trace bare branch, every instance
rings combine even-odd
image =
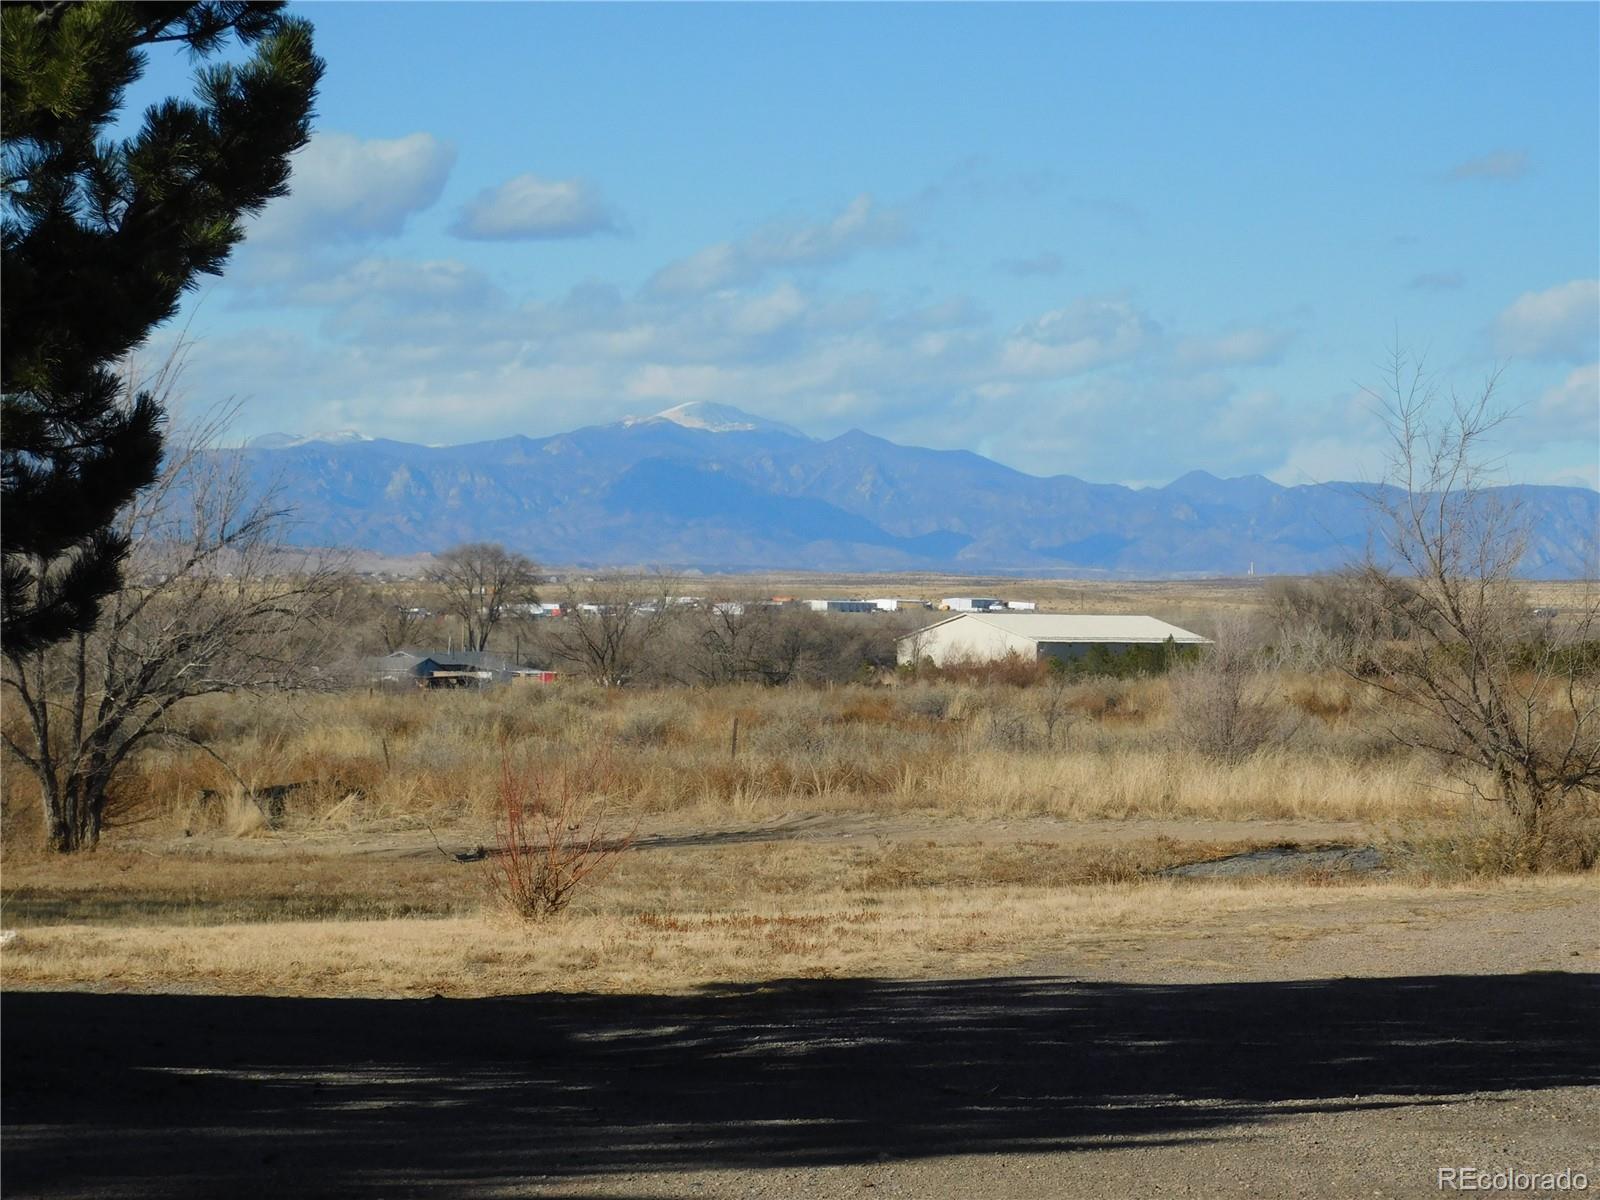
[[[1407,725],[1390,730],[1399,742],[1435,754],[1472,795],[1508,806],[1529,838],[1540,833],[1553,809],[1575,794],[1600,788],[1600,705],[1588,613],[1561,637],[1538,631],[1518,572],[1529,545],[1525,517],[1516,504],[1489,494],[1490,481],[1501,464],[1486,455],[1486,441],[1511,415],[1497,400],[1501,372],[1492,372],[1475,395],[1442,397],[1423,369],[1398,351],[1391,355],[1382,392],[1372,392],[1392,446],[1386,484],[1370,495],[1378,537],[1355,578],[1361,605],[1377,615],[1385,634],[1346,659],[1347,671],[1397,702],[1409,715]]]

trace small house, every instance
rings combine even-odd
[[[400,650],[381,657],[367,660],[368,675],[373,682],[413,686],[430,689],[451,688],[480,688],[530,677],[536,682],[554,682],[555,673],[516,665],[502,655],[486,651],[452,650],[426,652]]]
[[[385,655],[365,659],[363,664],[370,682],[393,684],[414,682],[416,678],[416,667],[425,660],[425,655],[403,650],[398,650]]]

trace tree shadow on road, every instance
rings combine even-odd
[[[856,978],[711,988],[684,996],[549,994],[475,1000],[395,1001],[18,993],[3,996],[5,1175],[8,1192],[184,1196],[298,1194],[370,1195],[487,1193],[522,1181],[627,1172],[849,1164],[937,1155],[1054,1151],[1220,1137],[1241,1123],[1404,1103],[1443,1103],[1461,1093],[1600,1084],[1600,976],[1537,974],[1153,986],[1027,978],[903,982]]]

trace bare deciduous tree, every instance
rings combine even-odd
[[[6,651],[2,682],[15,696],[24,718],[3,733],[6,747],[35,777],[41,790],[47,843],[61,853],[92,848],[98,840],[118,773],[141,748],[163,738],[194,742],[172,719],[177,705],[211,693],[307,685],[330,677],[319,635],[331,638],[326,617],[343,592],[344,575],[331,564],[284,551],[280,543],[284,513],[271,498],[252,497],[238,457],[205,451],[222,425],[213,423],[186,438],[170,440],[161,476],[123,509],[118,526],[132,544],[122,587],[108,598],[95,629],[54,647],[30,653]]]
[[[1600,684],[1585,648],[1597,634],[1594,598],[1555,628],[1537,623],[1518,572],[1528,545],[1527,525],[1514,504],[1489,491],[1491,470],[1486,441],[1508,416],[1497,400],[1493,375],[1473,398],[1442,395],[1419,364],[1396,352],[1380,389],[1374,392],[1390,438],[1390,472],[1385,484],[1371,493],[1376,535],[1359,574],[1364,598],[1383,626],[1404,625],[1409,635],[1374,646],[1364,679],[1398,701],[1407,718],[1390,729],[1401,742],[1437,754],[1467,793],[1506,806],[1524,838],[1538,839],[1550,814],[1578,796],[1600,793]]]
[[[1386,614],[1378,611],[1368,602],[1360,568],[1336,571],[1305,579],[1269,579],[1264,592],[1268,619],[1273,631],[1276,664],[1314,670],[1340,668],[1360,659],[1367,649],[1379,642],[1409,636],[1409,614],[1400,610]]]
[[[407,601],[398,602],[379,596],[374,602],[378,610],[377,631],[387,654],[402,649],[414,642],[427,621],[427,611]]]
[[[647,657],[677,617],[682,615],[666,579],[615,574],[569,585],[561,602],[562,616],[551,620],[545,636],[549,652],[600,685],[620,688],[634,681],[647,664]]]
[[[435,566],[426,572],[426,578],[441,591],[446,611],[462,620],[467,648],[479,651],[486,650],[491,635],[504,616],[508,606],[535,602],[539,575],[538,566],[533,560],[492,543],[472,543],[456,547],[439,555]]]
[[[691,670],[698,681],[711,684],[750,682],[779,686],[795,679],[812,650],[813,632],[792,613],[766,600],[752,599],[708,603],[693,614]]]

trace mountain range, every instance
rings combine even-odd
[[[706,569],[921,570],[1141,577],[1304,573],[1336,566],[1364,549],[1369,521],[1365,486],[1345,483],[1282,486],[1258,475],[1224,479],[1196,470],[1163,487],[1137,488],[1025,474],[974,453],[903,446],[856,430],[825,441],[725,405],[695,403],[656,414],[540,438],[514,437],[452,446],[426,446],[344,432],[260,437],[239,450],[254,488],[276,487],[295,510],[291,540],[300,545],[340,546],[393,555],[442,550],[467,541],[495,541],[547,563]],[[1535,533],[1522,569],[1532,579],[1600,575],[1600,493],[1584,488],[1527,485],[1499,489],[1522,504]]]

